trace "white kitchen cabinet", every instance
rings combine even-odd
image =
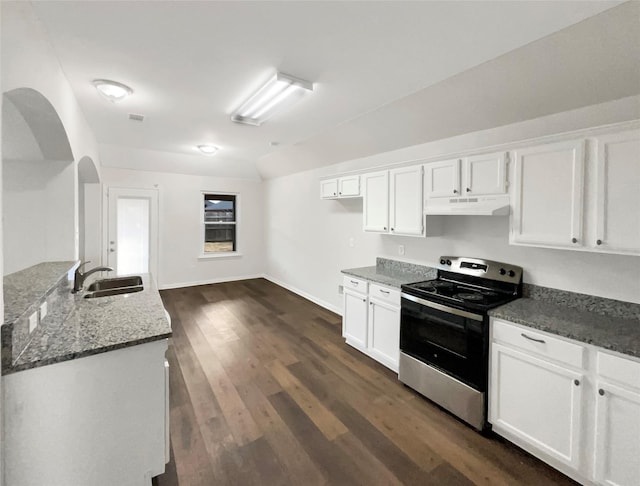
[[[336,199],[358,197],[361,195],[360,188],[360,175],[354,175],[322,180],[320,182],[320,195],[322,199]]]
[[[425,194],[427,201],[431,199],[446,198],[447,202],[453,198],[465,198],[474,196],[503,195],[507,193],[506,152],[497,152],[425,164]]]
[[[398,372],[399,355],[400,315],[400,308],[389,303],[370,296],[369,305],[369,316],[368,320],[369,330],[369,352],[372,357],[394,371]]]
[[[604,353],[598,353],[598,373],[595,392],[596,412],[594,467],[594,477],[598,484],[613,486],[638,486],[640,482],[640,363]]]
[[[168,395],[165,355],[168,342],[164,339],[18,372],[3,377],[4,397],[5,482],[12,485],[109,485],[136,486],[150,483],[151,477],[164,473],[167,456]]]
[[[597,202],[595,221],[596,233],[589,245],[600,251],[608,252],[640,254],[640,129],[603,136],[596,138],[597,150],[596,188]]]
[[[398,235],[424,236],[423,195],[423,166],[411,166],[391,170],[389,174],[390,185],[389,202],[389,216],[390,233]]]
[[[400,324],[400,290],[373,283],[349,276],[344,276],[343,281],[344,292],[343,325],[343,335],[347,343],[396,372],[398,372]]]
[[[363,207],[364,231],[373,232],[380,232],[384,233],[388,232],[389,224],[389,171],[378,172],[365,174],[362,177],[364,201]]]
[[[425,164],[425,195],[429,198],[445,198],[458,197],[460,194],[460,171],[461,161],[459,158],[431,163]]]
[[[361,350],[366,350],[367,346],[367,333],[368,329],[367,312],[367,295],[356,291],[345,288],[344,290],[343,327],[343,337],[345,337],[347,343]]]
[[[515,151],[513,206],[510,243],[515,244],[569,248],[583,244],[583,207],[585,152],[585,139],[580,139],[533,147]]]
[[[492,346],[491,377],[490,421],[498,429],[506,431],[561,462],[575,468],[579,468],[582,423],[581,418],[583,374],[568,368],[494,342]]]

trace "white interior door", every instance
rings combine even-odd
[[[150,273],[157,279],[158,241],[158,191],[154,189],[140,189],[109,187],[107,192],[108,204],[108,224],[105,262],[114,269],[116,274],[121,275]]]

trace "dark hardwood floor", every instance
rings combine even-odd
[[[340,317],[264,279],[244,281],[164,291],[160,293],[173,321],[173,336],[169,345],[172,460],[157,481],[160,486],[239,485],[392,485],[399,484],[424,485],[558,485],[575,483],[508,443],[480,435],[399,382],[394,373],[343,343]]]

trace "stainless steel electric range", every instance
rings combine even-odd
[[[489,333],[489,310],[522,296],[522,268],[504,263],[473,258],[445,256],[441,258],[436,279],[402,286],[400,340],[399,380],[454,414],[478,430],[487,428],[487,400]]]

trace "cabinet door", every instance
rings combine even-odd
[[[368,342],[369,352],[372,357],[389,368],[396,372],[398,371],[399,353],[400,317],[400,309],[378,300],[371,299],[369,303],[369,338]]]
[[[339,178],[339,186],[338,191],[340,197],[355,197],[360,195],[360,176],[353,176],[343,177]]]
[[[321,199],[330,199],[338,197],[338,179],[330,179],[328,180],[324,180],[320,182],[321,194]]]
[[[523,149],[515,152],[514,198],[511,233],[511,243],[566,248],[582,246],[584,169],[584,139]]]
[[[417,166],[395,169],[390,171],[390,232],[394,234],[416,236],[420,236],[424,234],[423,194],[423,170],[422,166]]]
[[[460,159],[453,159],[444,161],[425,164],[424,168],[425,172],[425,196],[428,198],[434,198],[445,197],[447,198],[460,196]]]
[[[364,220],[364,231],[379,232],[388,232],[389,204],[389,180],[388,171],[383,171],[363,175],[362,178],[364,193],[363,214]]]
[[[498,344],[492,343],[491,352],[491,382],[489,402],[490,421],[497,429],[502,428],[538,450],[576,469],[579,465],[579,459],[581,423],[581,404],[583,375],[581,374]]]
[[[598,484],[617,486],[638,486],[640,482],[640,394],[600,381],[597,385],[596,406],[596,427],[594,465],[594,475]]]
[[[347,343],[362,350],[366,350],[367,336],[367,296],[344,289],[344,296],[343,323],[343,335],[346,339]]]
[[[640,130],[635,130],[598,138],[597,183],[597,207],[596,236],[595,241],[589,243],[598,249],[617,252],[639,254],[640,250]]]
[[[464,181],[462,189],[463,194],[472,196],[477,195],[494,195],[506,193],[506,152],[498,152],[500,153],[487,154],[469,157],[464,164]]]

